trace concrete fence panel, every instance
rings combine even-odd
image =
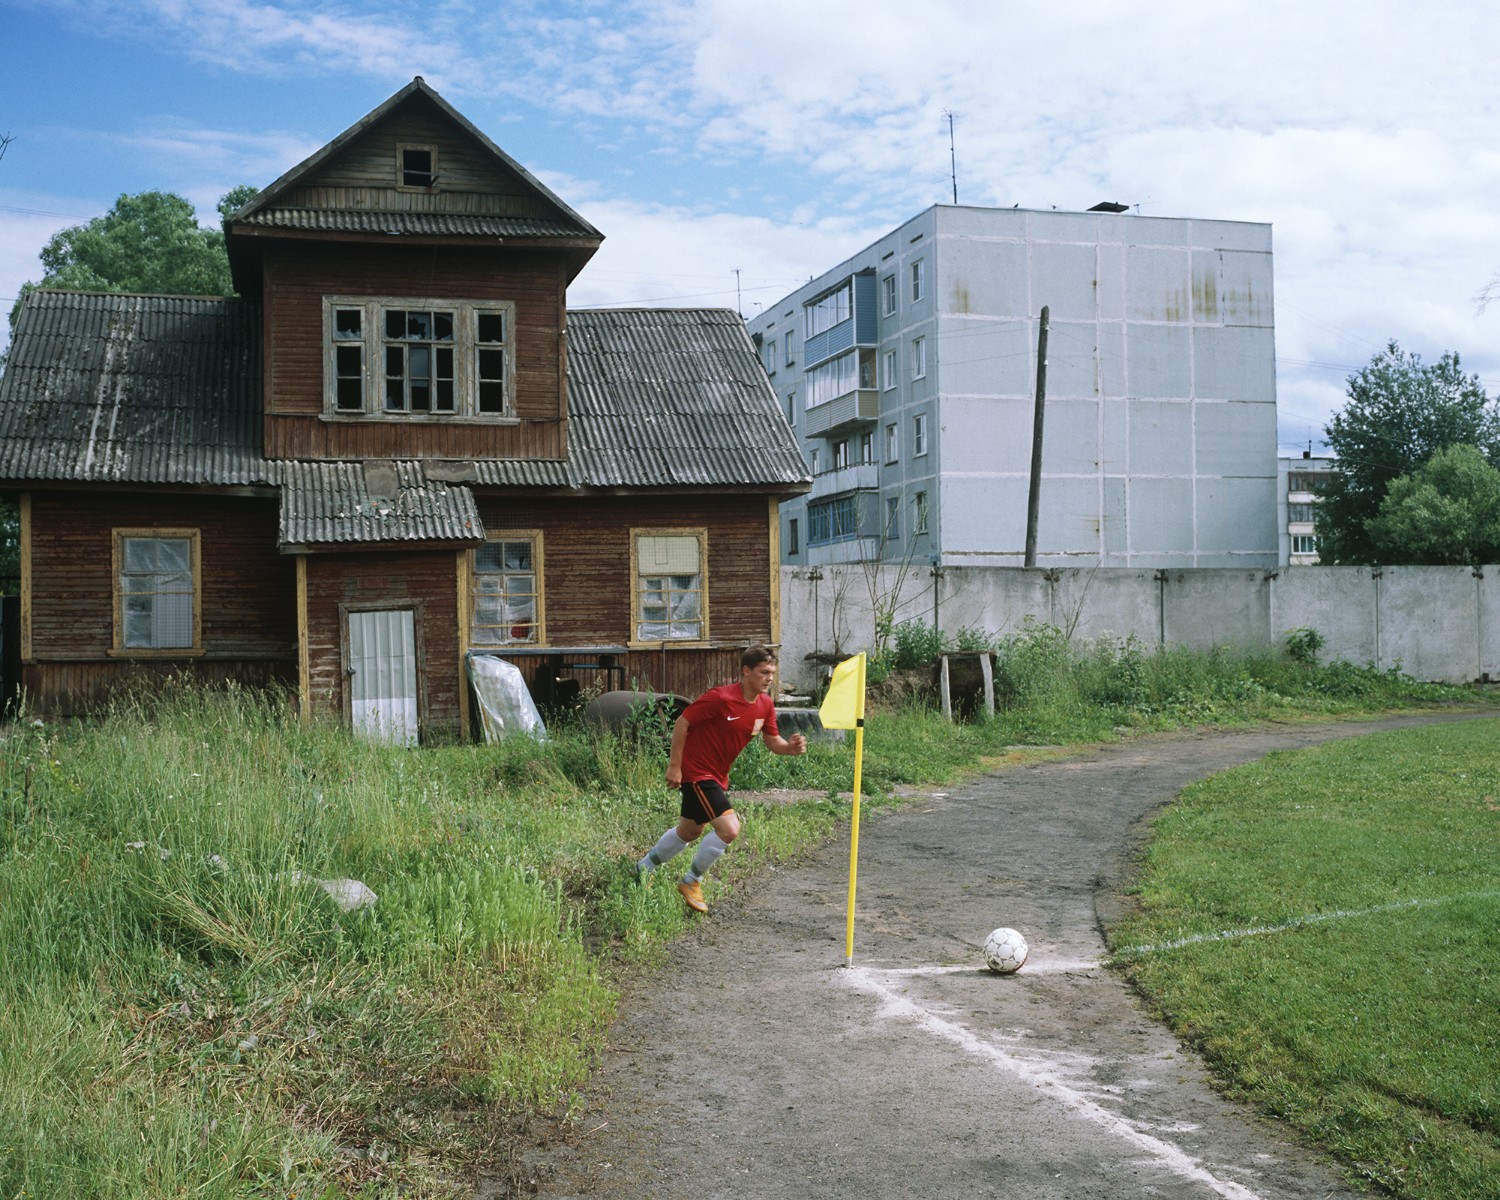
[[[1311,628],[1325,639],[1321,657],[1402,670],[1413,677],[1454,682],[1500,677],[1500,566],[1474,570],[1456,567],[1282,567],[1278,569],[1207,568],[1157,571],[1126,568],[1054,569],[943,567],[935,576],[929,566],[834,566],[782,569],[782,674],[789,687],[813,687],[823,676],[819,660],[875,648],[878,613],[898,622],[918,618],[953,637],[966,628],[1006,637],[1019,632],[1028,616],[1084,639],[1135,637],[1146,646],[1253,649],[1284,645],[1289,630]]]

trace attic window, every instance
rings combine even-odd
[[[400,172],[400,186],[404,188],[427,189],[435,186],[437,179],[437,151],[435,146],[421,145],[400,145],[398,149]]]

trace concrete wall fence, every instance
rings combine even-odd
[[[924,564],[908,566],[861,564],[782,568],[782,675],[790,686],[811,687],[824,673],[815,656],[846,655],[874,648],[876,611],[891,613],[895,622],[918,618],[952,636],[967,628],[1005,636],[1020,632],[1027,617],[1056,626],[1078,639],[1124,639],[1133,635],[1147,647],[1259,649],[1284,646],[1290,631],[1312,628],[1326,640],[1320,658],[1397,669],[1415,678],[1456,683],[1500,678],[1500,567],[1326,567],[1147,569],[1119,568],[1057,569],[934,567]]]

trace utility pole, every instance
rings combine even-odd
[[[734,271],[736,278],[736,309],[742,319],[744,315],[742,310],[741,291],[740,287],[741,269],[736,267]]]
[[[1036,566],[1037,533],[1039,516],[1039,496],[1041,475],[1049,320],[1049,307],[1043,306],[1040,312],[1037,358],[1037,374],[1026,532],[1024,566],[1029,568]]]

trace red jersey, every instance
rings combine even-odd
[[[774,704],[768,694],[757,695],[754,700],[746,703],[740,683],[733,683],[706,691],[681,714],[689,726],[682,754],[682,781],[688,783],[711,779],[727,790],[729,772],[733,762],[755,736],[762,734],[779,737]]]

